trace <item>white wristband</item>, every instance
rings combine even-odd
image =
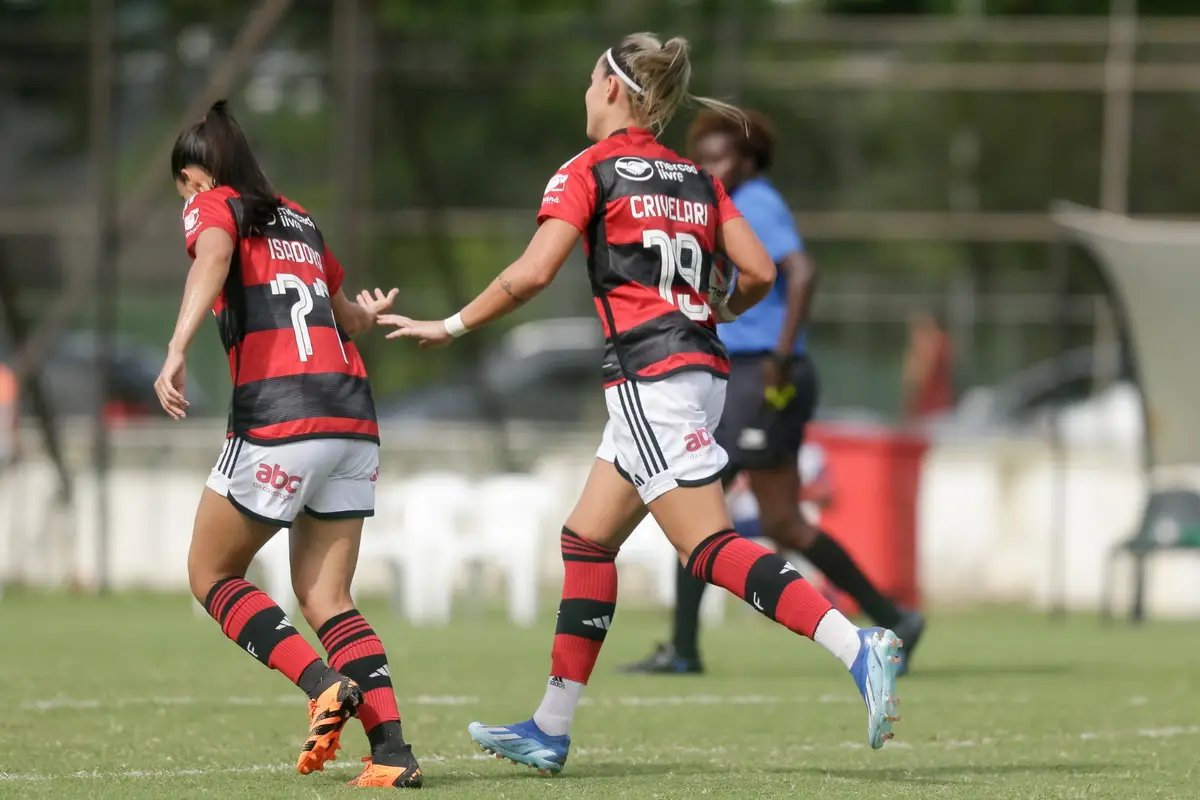
[[[727,305],[728,297],[726,297],[724,302],[718,303],[713,310],[718,322],[724,323],[728,323],[737,319],[739,315],[731,311]]]
[[[458,338],[469,332],[468,328],[463,322],[461,312],[443,320],[443,323],[449,335],[454,338]]]

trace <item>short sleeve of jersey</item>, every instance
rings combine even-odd
[[[338,260],[333,254],[327,245],[324,247],[324,253],[323,257],[326,282],[331,296],[336,295],[342,288],[344,277],[344,271],[342,266]]]
[[[237,241],[236,224],[232,212],[224,198],[211,192],[202,192],[195,195],[185,204],[182,216],[182,224],[188,256],[194,259],[196,242],[202,232],[210,228],[218,228],[227,232],[233,240]]]
[[[552,177],[545,188],[537,219],[539,225],[549,218],[561,219],[571,224],[581,232],[585,231],[596,209],[596,188],[594,176],[585,155],[582,153],[561,167]]]
[[[786,203],[776,190],[768,184],[755,182],[747,185],[737,192],[736,204],[764,246],[773,261],[778,264],[789,255],[804,249],[792,214]]]
[[[743,214],[730,198],[722,182],[714,176],[711,176],[716,191],[717,199],[718,225],[743,216]]]

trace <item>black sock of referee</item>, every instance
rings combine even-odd
[[[901,613],[895,604],[883,596],[863,573],[852,558],[839,543],[823,531],[818,531],[813,544],[802,552],[805,558],[836,586],[854,599],[866,614],[877,624],[891,629],[900,621]]]
[[[698,634],[701,603],[707,584],[693,576],[686,566],[677,563],[676,591],[673,642],[677,657],[693,660],[699,659],[698,646]]]

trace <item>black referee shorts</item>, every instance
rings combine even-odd
[[[733,355],[722,419],[714,437],[730,456],[730,476],[736,471],[773,468],[796,463],[807,425],[813,416],[818,401],[818,381],[814,365],[807,355],[796,356],[784,368],[797,392],[787,406],[777,409],[766,402],[763,370],[766,354]]]

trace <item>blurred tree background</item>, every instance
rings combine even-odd
[[[310,209],[350,271],[349,286],[400,286],[403,312],[435,318],[452,312],[520,252],[530,233],[542,188],[558,165],[584,148],[583,95],[590,69],[603,48],[633,29],[685,36],[692,41],[696,92],[726,97],[772,115],[781,134],[775,181],[793,205],[824,277],[812,335],[829,402],[895,411],[905,311],[931,302],[958,317],[965,382],[990,382],[1052,354],[1055,292],[1044,236],[865,235],[862,221],[872,212],[1000,212],[1024,219],[1044,214],[1055,198],[1098,205],[1105,97],[1098,90],[935,90],[820,80],[823,75],[890,69],[899,64],[1103,64],[1108,48],[1103,40],[1017,42],[985,37],[818,37],[809,32],[827,18],[888,21],[896,14],[960,20],[1018,15],[1077,15],[1081,21],[1109,13],[1106,0],[440,0],[306,0],[294,3],[230,98],[278,189]],[[118,174],[122,191],[148,169],[162,173],[161,203],[122,258],[121,329],[131,339],[161,346],[170,334],[186,264],[167,164],[146,164],[146,153],[175,130],[187,99],[200,88],[255,4],[225,0],[119,0],[118,5]],[[79,207],[87,198],[88,6],[77,0],[0,0],[0,209]],[[1200,215],[1200,153],[1183,145],[1200,123],[1200,94],[1140,91],[1136,97],[1127,194],[1130,213]],[[432,356],[370,336],[362,345],[381,397],[448,376],[477,353],[458,346]],[[52,237],[8,231],[6,238],[28,273],[26,299],[34,315],[62,291],[72,269],[89,255]],[[593,313],[579,253],[554,288],[512,320]],[[193,375],[219,396],[228,384],[214,331],[193,358]],[[1142,61],[1200,63],[1200,39],[1139,48]],[[1103,290],[1094,269],[1080,256],[1071,263],[1069,291],[1083,299]],[[1142,0],[1137,10],[1147,16],[1196,14],[1189,0]],[[1070,344],[1092,342],[1096,322],[1087,313],[1072,322]],[[668,145],[681,146],[689,116],[686,112],[664,135]],[[502,328],[478,337],[485,348],[504,334]],[[854,224],[836,224],[837,212],[846,212]]]

